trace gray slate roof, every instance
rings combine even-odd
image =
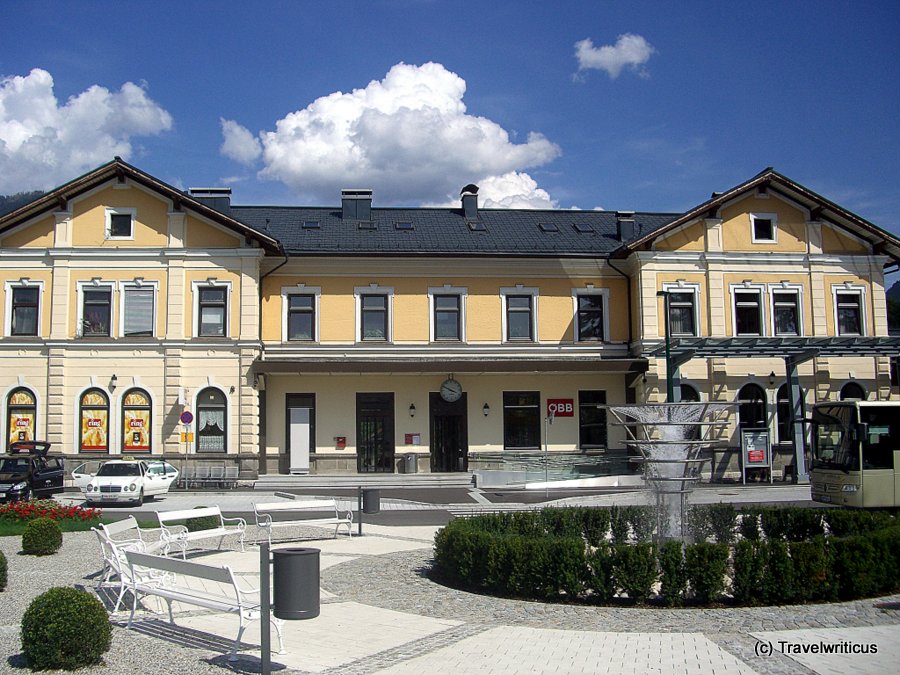
[[[592,257],[605,256],[623,244],[617,237],[617,217],[614,211],[480,209],[476,230],[465,218],[460,208],[372,208],[370,221],[342,220],[340,207],[268,207],[231,205],[229,213],[232,217],[279,240],[289,255],[446,255]],[[634,239],[660,227],[682,215],[672,213],[636,213]],[[554,224],[558,231],[545,231],[540,224]],[[319,222],[319,228],[304,227],[304,222]],[[397,223],[412,223],[411,229],[399,229]],[[590,227],[590,231],[578,231],[577,225]]]

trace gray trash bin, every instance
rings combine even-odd
[[[409,474],[417,473],[417,455],[414,453],[404,453],[404,473]]]
[[[275,617],[281,619],[312,619],[320,614],[320,550],[315,548],[285,548],[273,550],[273,598],[272,609]]]
[[[375,514],[380,513],[380,491],[377,489],[363,489],[362,497],[363,513],[366,514]]]

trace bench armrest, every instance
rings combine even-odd
[[[346,520],[351,523],[353,522],[353,511],[349,510],[345,512],[345,515],[343,519]]]
[[[222,516],[223,525],[228,522],[236,523],[242,530],[246,528],[246,523],[245,519],[239,517],[235,518],[230,518]]]
[[[272,515],[268,513],[256,513],[256,525],[259,527],[270,527],[273,521]]]
[[[187,534],[189,531],[185,525],[176,524],[174,525],[163,525],[160,529],[161,538],[163,539],[176,538]]]

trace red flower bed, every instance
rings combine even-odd
[[[101,515],[101,510],[94,508],[83,508],[79,506],[65,506],[53,500],[47,499],[8,503],[0,505],[0,518],[9,519],[15,521],[27,521],[40,517],[46,517],[58,521],[88,521],[99,519]]]

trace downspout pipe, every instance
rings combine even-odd
[[[608,256],[607,262],[611,268],[621,275],[626,280],[628,319],[628,338],[629,352],[630,352],[633,339],[633,317],[632,296],[631,279],[627,274],[613,264],[613,259]]]

